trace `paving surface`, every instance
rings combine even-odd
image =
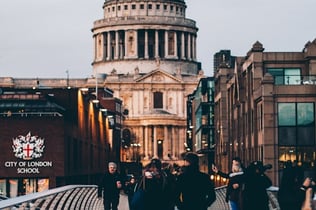
[[[228,204],[225,200],[225,198],[226,188],[217,188],[216,191],[216,201],[207,209],[210,210],[230,210],[230,208]],[[275,196],[276,194],[272,192],[268,191],[269,196],[270,200],[270,210],[279,210],[279,206],[277,202],[277,200]],[[127,199],[127,196],[123,194],[122,194],[120,198],[119,210],[129,210]],[[174,209],[177,210],[177,208]]]

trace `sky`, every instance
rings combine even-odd
[[[94,21],[103,18],[103,11],[102,7],[104,0],[0,0],[0,77],[29,78],[89,78],[93,73],[91,64],[93,60],[93,42],[91,29]],[[277,52],[281,51],[288,52],[294,51],[301,52],[307,42],[316,39],[316,0],[310,0],[190,0],[186,0],[187,7],[186,18],[195,20],[198,28],[197,41],[197,60],[202,63],[202,68],[207,76],[213,76],[213,55],[221,50],[230,50],[233,56],[245,56],[256,41],[262,42],[265,52],[273,51]]]

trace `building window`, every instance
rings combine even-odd
[[[128,10],[128,5],[124,5],[124,10]]]
[[[301,83],[301,70],[298,68],[269,68],[268,71],[274,78],[274,81],[275,85],[300,85]]]
[[[161,92],[155,92],[153,93],[154,95],[154,108],[156,109],[163,108],[163,93]]]
[[[136,9],[136,5],[134,3],[132,6],[133,11],[134,10]]]
[[[279,145],[294,146],[308,146],[315,145],[315,110],[314,103],[278,103],[278,135]]]
[[[157,4],[156,7],[157,10],[160,10],[160,4]]]
[[[119,5],[117,9],[119,12],[121,10],[121,6]]]
[[[152,4],[148,4],[148,9],[152,9]]]
[[[260,104],[257,104],[257,118],[256,123],[257,121],[257,127],[258,131],[262,131],[263,129],[263,107],[262,103],[258,103]]]
[[[140,4],[140,9],[144,9],[144,4]]]
[[[167,5],[164,5],[164,9],[165,11],[169,8],[168,7]]]

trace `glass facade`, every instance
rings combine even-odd
[[[300,85],[301,83],[301,70],[298,68],[269,68],[268,71],[274,78],[275,84],[278,85]]]
[[[29,194],[37,192],[41,192],[49,189],[49,179],[45,178],[21,178],[17,179],[0,179],[0,195],[2,195],[8,197],[18,197],[16,196],[22,195]]]
[[[296,165],[302,166],[305,172],[309,173],[315,165],[316,156],[315,147],[315,103],[278,103],[278,129],[279,151],[279,161],[280,169],[284,168],[284,163],[290,161]]]

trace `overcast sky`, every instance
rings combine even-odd
[[[103,15],[102,7],[104,0],[0,0],[0,77],[31,78],[67,78],[67,69],[71,78],[83,78],[90,77],[92,73],[93,45],[91,29],[95,20],[102,19]],[[202,66],[206,75],[211,76],[213,71],[213,55],[223,49],[230,49],[233,55],[244,56],[256,41],[260,41],[266,51],[302,51],[306,42],[316,39],[316,0],[216,0],[186,0],[187,8],[187,18],[195,20],[199,29],[197,40],[197,53],[198,61],[202,62]]]

